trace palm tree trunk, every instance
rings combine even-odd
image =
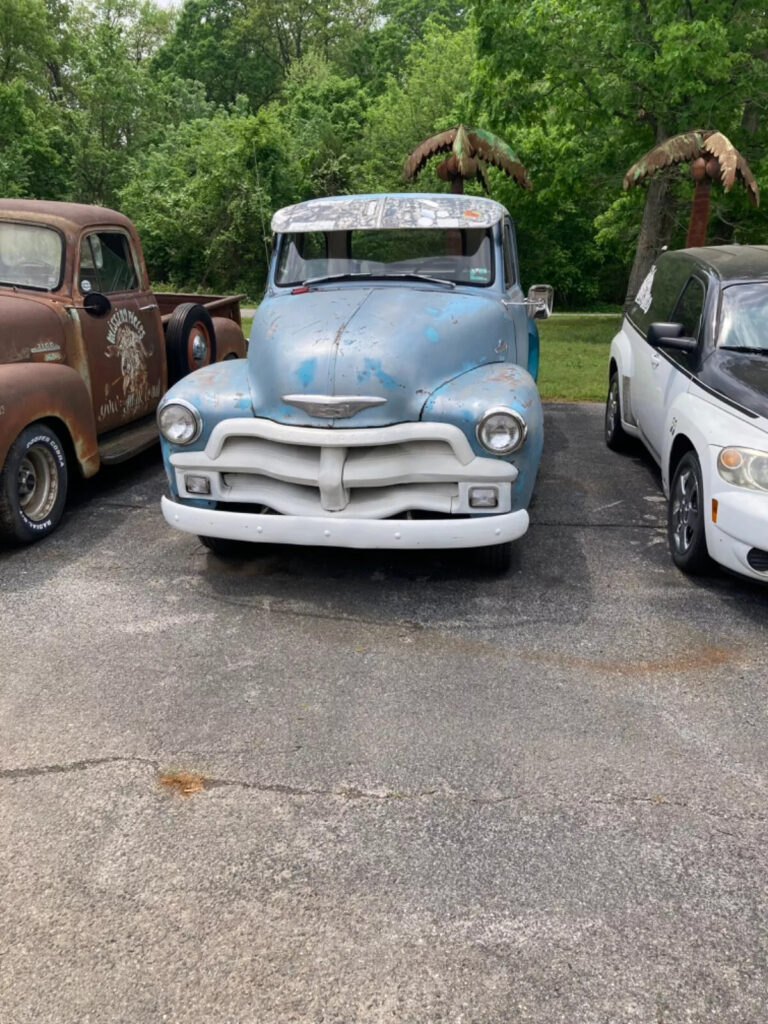
[[[464,194],[464,178],[460,175],[456,175],[451,177],[451,194]]]
[[[710,202],[711,186],[711,179],[706,175],[702,181],[696,181],[688,230],[685,244],[686,248],[704,246],[706,241]]]

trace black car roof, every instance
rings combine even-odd
[[[768,245],[722,245],[679,250],[666,254],[670,257],[681,256],[700,266],[707,271],[715,275],[724,282],[732,280],[751,280],[768,277]]]

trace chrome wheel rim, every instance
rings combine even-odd
[[[681,555],[687,554],[694,542],[698,527],[700,515],[698,482],[692,469],[685,469],[677,476],[671,505],[673,540],[676,552]]]
[[[210,345],[208,335],[206,330],[202,324],[196,323],[193,327],[190,334],[188,344],[188,352],[190,364],[194,370],[210,363]]]
[[[20,464],[18,474],[18,498],[20,507],[26,517],[33,522],[43,521],[49,516],[55,504],[58,495],[59,481],[54,455],[49,449],[41,445],[34,445],[27,452]]]
[[[614,434],[619,415],[618,381],[614,378],[610,385],[606,408],[606,433],[609,439]]]

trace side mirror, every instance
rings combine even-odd
[[[105,316],[111,309],[111,302],[104,294],[96,292],[90,292],[84,298],[83,303],[83,307],[89,315],[99,318]]]
[[[526,315],[531,319],[544,319],[549,317],[552,313],[554,298],[554,290],[553,286],[545,284],[535,284],[530,286],[525,304],[526,308]]]
[[[662,347],[687,352],[695,351],[698,347],[697,339],[683,336],[683,325],[678,323],[655,322],[649,325],[646,338],[649,345],[654,348]]]

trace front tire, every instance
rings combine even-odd
[[[198,540],[209,550],[218,557],[227,558],[238,557],[242,556],[247,542],[233,540],[222,538],[199,535]]]
[[[10,449],[0,475],[0,541],[17,546],[29,544],[41,539],[51,533],[61,520],[66,500],[68,481],[67,461],[62,443],[56,433],[42,422],[26,427],[15,440]]]
[[[689,574],[701,574],[711,567],[706,541],[703,485],[699,459],[693,451],[689,451],[682,457],[675,471],[670,489],[670,498],[668,508],[668,542],[673,561],[677,567]]]
[[[512,542],[506,542],[501,544],[474,549],[479,567],[487,574],[497,576],[505,574],[510,569],[512,558]]]
[[[606,444],[612,451],[623,452],[627,450],[629,438],[623,427],[621,419],[621,404],[618,372],[614,370],[610,375],[609,390],[606,402],[604,431]]]

